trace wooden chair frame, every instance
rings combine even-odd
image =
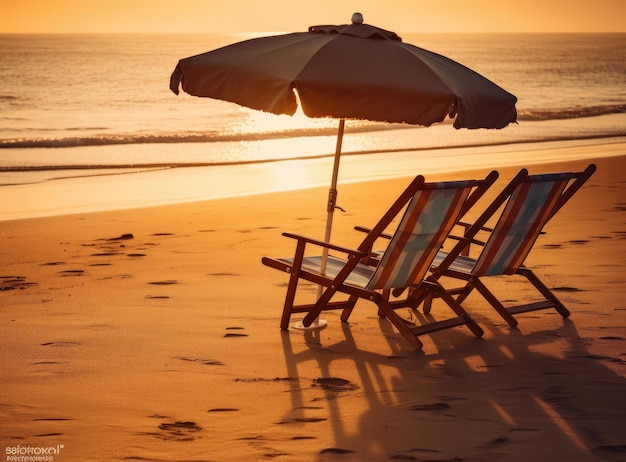
[[[291,233],[282,234],[296,241],[295,257],[278,259],[266,257],[261,260],[264,265],[289,273],[290,275],[280,327],[287,330],[292,313],[307,313],[301,323],[308,327],[324,310],[342,310],[341,320],[346,323],[358,299],[369,300],[378,306],[379,315],[386,317],[414,348],[422,349],[422,342],[418,339],[419,335],[465,324],[479,338],[484,332],[460,305],[440,285],[436,278],[427,281],[423,279],[443,241],[460,216],[479,199],[499,176],[494,170],[485,179],[434,183],[426,183],[423,176],[416,177],[373,228],[367,234],[356,250]],[[420,283],[416,284],[413,278],[401,284],[399,288],[426,286],[432,291],[437,292],[456,314],[453,318],[418,326],[412,326],[400,317],[394,310],[403,306],[412,306],[415,300],[410,295],[403,299],[391,301],[389,295],[391,288],[385,285],[379,287],[372,284],[377,268],[368,264],[373,245],[395,218],[405,211],[399,228],[407,215],[408,205],[419,193],[443,189],[464,191],[464,196],[446,218],[451,223],[447,229],[438,229],[436,237],[436,248],[424,252],[424,256],[410,271],[411,275],[418,275]],[[298,283],[302,279],[326,288],[315,303],[294,305]],[[317,246],[341,254],[343,258],[328,256],[331,268],[322,272],[317,264],[320,257],[306,257],[307,246]],[[347,300],[330,301],[338,292],[348,295]],[[388,246],[395,242],[392,236]],[[359,283],[354,280],[359,277],[363,280]]]
[[[547,223],[562,208],[593,174],[597,167],[591,163],[584,171],[548,174],[544,175],[529,175],[526,169],[521,170],[485,210],[473,224],[462,223],[466,231],[449,253],[440,252],[436,259],[431,278],[437,280],[444,277],[465,281],[465,286],[448,289],[448,294],[456,297],[456,301],[461,304],[475,288],[512,328],[519,324],[514,315],[527,312],[553,308],[566,319],[571,313],[532,270],[524,266],[524,261]],[[494,255],[502,251],[504,245],[501,237],[504,227],[516,226],[503,217],[511,210],[514,215],[516,207],[528,206],[528,204],[517,204],[525,199],[517,194],[522,189],[540,182],[552,182],[556,187],[544,203],[534,205],[540,218],[530,226],[518,251],[519,255],[512,257],[511,263],[498,272],[492,268],[485,270],[492,262],[487,252]],[[514,274],[525,277],[544,298],[538,301],[514,306],[505,307],[480,279],[482,278]],[[412,295],[417,300],[424,303],[424,313],[430,313],[432,300],[438,294],[417,287]],[[469,257],[469,247],[478,244],[481,248],[480,254],[475,258]],[[495,216],[500,209],[502,211],[497,224],[492,228],[486,226],[487,222]],[[481,240],[477,239],[478,232],[488,232],[488,239]],[[516,220],[524,219],[522,215],[517,215]]]

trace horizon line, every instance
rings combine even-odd
[[[124,35],[141,34],[145,35],[154,34],[188,35],[201,34],[226,35],[231,34],[242,35],[270,35],[285,34],[297,32],[308,32],[304,30],[295,30],[291,31],[221,31],[217,32],[205,31],[0,31],[0,35]],[[572,31],[564,30],[562,31],[456,31],[399,31],[398,34],[614,34],[626,34],[626,30],[604,31]]]

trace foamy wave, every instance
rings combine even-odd
[[[583,107],[578,107],[558,109],[524,110],[518,111],[518,121],[541,121],[554,120],[573,119],[615,114],[626,113],[626,104],[617,104],[615,105],[603,105]]]
[[[151,135],[139,134],[95,135],[54,138],[40,138],[0,139],[0,149],[17,148],[59,148],[96,146],[143,144],[192,143],[228,142],[245,142],[319,136],[336,136],[336,128],[306,128],[304,129],[289,129],[277,131],[257,133],[220,133],[216,132],[198,133],[163,133]],[[524,110],[518,110],[518,121],[542,121],[584,118],[605,115],[626,113],[626,104],[617,104],[613,105],[605,105],[556,109]],[[345,132],[352,133],[361,133],[417,127],[404,124],[369,123],[361,120],[358,125],[349,127]],[[449,119],[446,123],[452,123]]]
[[[301,130],[289,130],[273,132],[259,133],[221,134],[212,132],[204,133],[177,133],[149,135],[141,134],[108,135],[96,136],[83,136],[58,138],[10,139],[0,140],[0,148],[58,148],[113,145],[131,144],[194,143],[245,141],[258,141],[272,139],[333,135],[337,131],[333,129],[303,129]]]

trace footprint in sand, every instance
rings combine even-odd
[[[40,362],[35,362],[31,364],[33,365],[52,365],[65,364],[69,364],[69,361],[38,361]]]
[[[131,233],[125,233],[121,235],[116,237],[109,238],[105,238],[97,239],[100,241],[105,241],[112,242],[125,240],[129,240],[134,238],[134,235]]]
[[[335,377],[321,377],[313,380],[312,387],[318,387],[322,389],[336,392],[345,391],[353,391],[359,388],[357,385],[346,379],[339,378]]]
[[[66,270],[58,272],[64,277],[69,276],[81,276],[84,274],[84,270]]]
[[[327,418],[315,417],[299,417],[291,419],[283,420],[275,423],[278,425],[295,424],[306,423],[316,423],[325,421],[329,420]]]
[[[32,420],[35,421],[69,421],[73,419],[65,418],[36,418]]]
[[[558,286],[552,288],[553,291],[568,292],[582,292],[583,290],[578,288],[567,286]]]
[[[235,378],[234,381],[237,382],[247,383],[264,382],[297,382],[298,380],[297,378],[287,377],[277,377],[273,378]]]
[[[248,334],[236,332],[228,332],[223,336],[226,337],[246,337],[249,335]],[[225,329],[231,331],[236,330],[242,330],[245,328],[241,327],[228,327]]]
[[[329,454],[344,455],[354,453],[356,451],[347,449],[339,448],[326,448],[322,450],[321,449],[320,454]]]
[[[497,437],[483,444],[482,447],[487,448],[500,445],[505,443],[510,442],[510,438],[507,436],[500,436],[502,437]]]
[[[0,291],[9,290],[21,289],[25,289],[29,287],[37,285],[37,283],[27,281],[25,276],[0,276]]]
[[[163,422],[158,427],[161,432],[147,433],[147,435],[154,436],[160,439],[171,441],[192,441],[201,437],[197,434],[203,429],[199,425],[192,421],[176,421],[174,422]]]
[[[412,411],[438,411],[450,409],[451,406],[449,404],[442,402],[437,402],[435,403],[418,405],[414,405],[409,408]]]
[[[64,347],[79,346],[80,344],[79,342],[69,341],[56,341],[52,342],[49,342],[41,343],[41,346],[60,347]]]
[[[148,284],[155,285],[172,285],[177,284],[180,282],[176,280],[165,280],[163,281],[158,281],[148,282]]]
[[[202,358],[177,356],[172,358],[174,359],[191,362],[196,362],[205,365],[225,365],[220,361]]]

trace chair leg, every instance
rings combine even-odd
[[[289,324],[297,287],[298,281],[297,272],[293,271],[289,280],[288,287],[285,299],[283,311],[280,325],[281,329],[286,330],[288,329]]]
[[[326,287],[324,291],[315,304],[310,309],[303,319],[302,321],[305,326],[311,325],[314,320],[319,317],[321,313],[328,305],[331,299],[337,292],[336,286],[331,285]]]
[[[418,285],[409,289],[406,300],[397,302],[391,304],[394,309],[406,306],[414,310],[416,310],[424,302],[424,309],[430,312],[429,307],[432,300],[432,292]]]
[[[475,286],[470,280],[463,289],[461,289],[456,298],[456,301],[460,304],[462,304],[464,300],[468,297],[475,287]]]
[[[381,291],[381,296],[388,302],[389,302],[391,295],[391,290],[387,289],[385,289]],[[379,308],[378,313],[379,318],[385,318],[385,315],[383,311]]]
[[[353,295],[348,298],[346,309],[345,307],[343,311],[340,318],[342,322],[347,322],[352,312],[358,298],[358,297]]]
[[[550,290],[529,268],[519,269],[518,273],[526,277],[529,281],[545,298],[553,303],[555,308],[563,318],[568,318],[571,313]]]
[[[518,322],[497,299],[482,282],[477,278],[473,278],[473,285],[479,292],[492,306],[503,318],[511,327],[517,327]]]
[[[440,285],[436,279],[432,278],[431,282],[436,285],[439,295],[442,299],[457,315],[465,320],[465,323],[474,335],[479,338],[483,336],[484,332],[483,330],[465,310],[458,301],[453,298],[445,289],[444,287]]]
[[[432,293],[429,292],[423,299],[423,313],[428,315],[431,311],[432,307],[433,297]]]
[[[295,252],[293,265],[290,272],[290,276],[282,314],[280,327],[284,330],[288,328],[294,300],[299,279],[299,274],[303,259],[305,247],[304,242],[298,242]]]
[[[400,318],[386,301],[381,297],[376,303],[379,309],[379,313],[383,313],[384,317],[386,317],[416,350],[422,349],[423,343],[411,331],[401,318]]]

